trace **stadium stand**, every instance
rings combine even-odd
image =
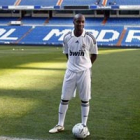
[[[68,5],[73,6],[77,6],[84,5],[82,6],[86,5],[86,6],[95,4],[96,2],[96,0],[65,0],[63,1],[61,6],[70,6]]]
[[[97,18],[86,18],[86,26],[94,26],[97,25],[95,26],[99,25],[101,25],[99,26],[103,25],[104,18],[99,18],[101,17]]]
[[[140,18],[129,18],[125,17],[127,18],[108,18],[106,24],[106,26],[111,26],[115,25],[120,26],[120,25],[127,26],[125,25],[129,26],[127,25],[136,26],[140,26]]]
[[[14,5],[16,1],[17,0],[0,0],[0,6],[5,6]]]
[[[63,17],[65,18],[61,17],[55,17],[51,18],[48,22],[47,24],[46,22],[46,25],[53,26],[59,25],[60,26],[73,26],[73,21],[72,23],[73,18],[69,17]],[[103,20],[105,19],[101,18],[94,18],[90,17],[92,18],[88,17],[86,18],[86,22],[85,26],[91,26],[95,25],[93,26],[98,25],[103,25]]]
[[[99,46],[115,46],[124,47],[124,46],[128,47],[135,46],[140,47],[140,13],[139,9],[140,1],[136,0],[130,0],[126,1],[122,0],[85,0],[45,0],[47,1],[41,0],[8,0],[5,2],[2,0],[0,0],[0,44],[19,44],[42,45],[62,45],[63,36],[73,28],[73,16],[78,13],[83,13],[86,17],[86,21],[85,28],[95,36],[97,40]]]
[[[62,18],[64,17],[54,17],[50,19],[47,25],[60,25],[58,26],[64,25],[62,26],[67,25],[72,25],[72,22],[71,22],[73,18],[68,17]]]
[[[135,46],[140,47],[140,28],[138,27],[133,28],[135,27],[128,27],[124,36],[124,38],[121,43],[121,47],[125,47],[126,45],[130,47],[134,47]]]
[[[122,5],[140,5],[140,2],[137,0],[130,0],[124,1],[126,0],[79,0],[81,1],[77,0],[63,0],[61,6],[70,6],[68,5],[73,6],[88,5],[92,5],[96,4],[98,5],[102,3],[104,3],[104,1],[106,1],[106,5],[115,5],[113,4]],[[51,6],[58,5],[58,1],[60,0],[44,0],[46,1],[42,0],[20,0],[22,1],[16,0],[9,0],[3,1],[5,0],[0,0],[0,5],[2,6],[6,6],[13,5],[17,3],[22,6],[25,5],[36,5],[47,6]]]
[[[12,21],[18,21],[18,18],[16,17],[0,17],[0,25],[10,25],[8,24]]]
[[[128,1],[124,0],[108,0],[107,3],[107,5],[116,5],[114,4],[119,5],[140,5],[140,1],[138,0],[126,0]]]
[[[48,18],[46,17],[25,17],[21,19],[21,20],[24,25],[31,25],[42,26],[46,24],[47,24]]]
[[[59,0],[21,0],[20,4],[18,5],[33,5],[36,6],[34,5],[41,6],[52,6],[57,5],[57,1]]]

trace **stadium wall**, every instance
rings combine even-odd
[[[51,45],[58,46],[58,45],[62,46],[62,41],[64,36],[67,32],[71,31],[73,27],[71,26],[59,27],[61,26],[0,26],[0,44],[5,44],[32,45],[47,45],[45,46]],[[114,47],[114,46],[121,47],[140,47],[140,27],[129,27],[125,28],[122,26],[89,26],[84,28],[88,31],[94,35],[97,40],[99,46],[105,47],[103,46]]]

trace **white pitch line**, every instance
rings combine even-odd
[[[37,140],[39,139],[34,139],[22,138],[14,138],[10,137],[0,136],[0,140]]]
[[[48,139],[36,139],[22,138],[18,138],[12,137],[0,136],[0,140],[50,140]],[[55,140],[72,140],[70,139],[52,139]]]

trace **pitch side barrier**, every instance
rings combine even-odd
[[[65,35],[74,28],[71,26],[59,27],[61,26],[0,26],[0,44],[11,44],[30,45],[46,45],[46,46],[50,45],[59,46],[57,45],[62,45],[62,41],[64,36]],[[85,27],[87,31],[94,35],[97,40],[99,46],[103,46],[112,47],[116,46],[119,47],[136,47],[140,48],[140,27],[131,27],[125,28],[122,26],[87,26],[89,27]]]

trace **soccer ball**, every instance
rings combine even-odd
[[[75,137],[78,138],[86,138],[89,134],[88,128],[85,126],[84,127],[82,123],[79,123],[77,124],[72,128],[72,132]]]

